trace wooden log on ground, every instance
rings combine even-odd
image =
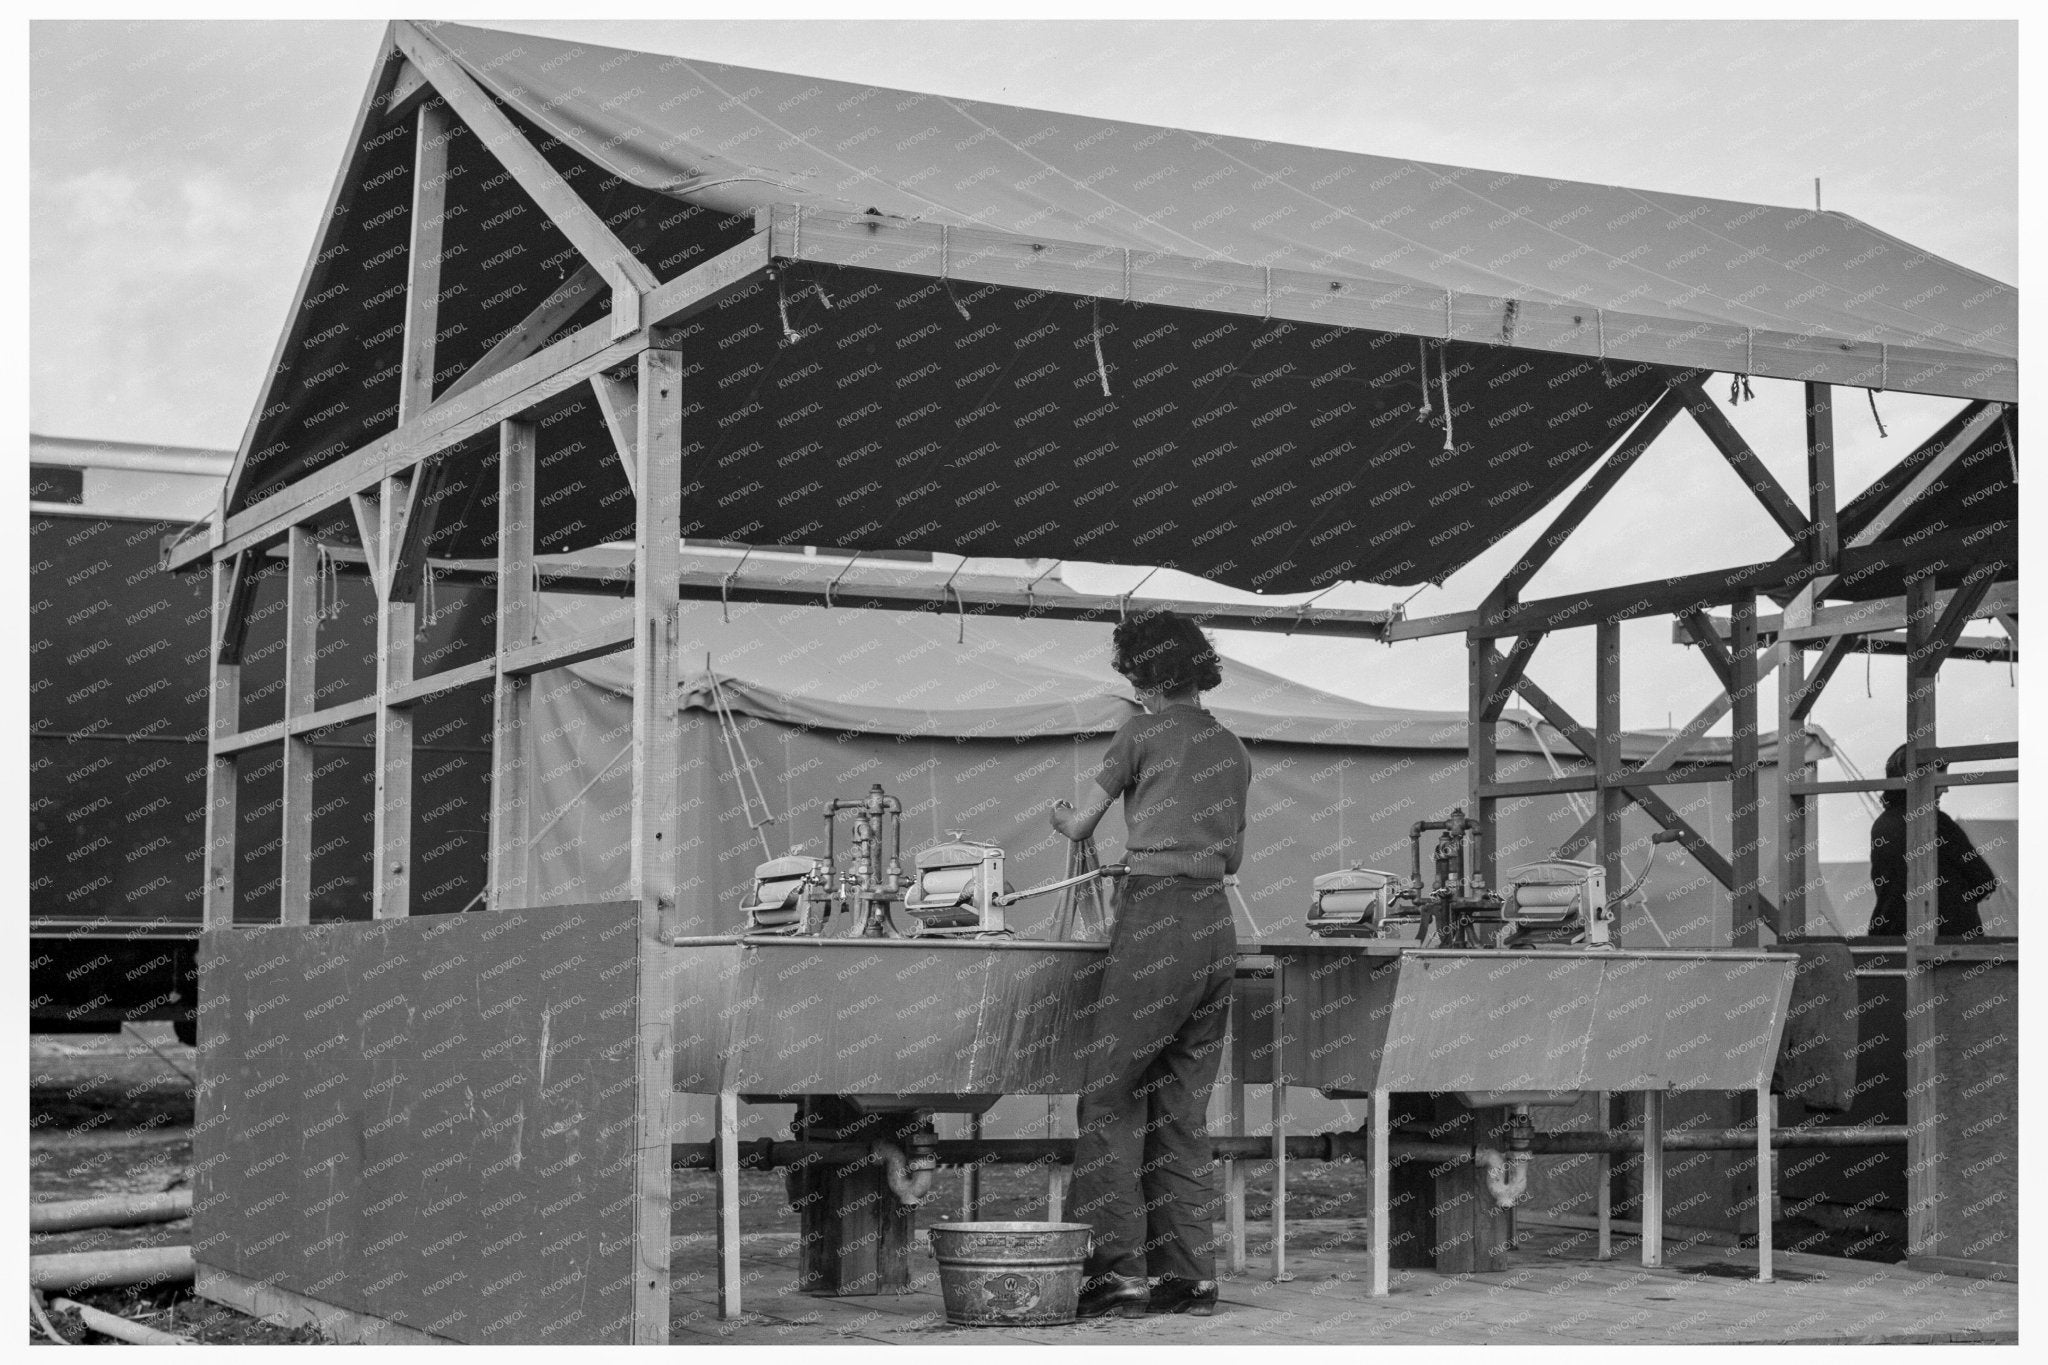
[[[72,1300],[60,1298],[54,1301],[55,1308],[76,1313],[90,1330],[131,1344],[148,1345],[185,1345],[196,1344],[191,1338],[162,1331]]]
[[[192,1208],[192,1192],[187,1189],[167,1192],[108,1196],[90,1199],[31,1203],[28,1227],[31,1233],[57,1232],[86,1228],[110,1227],[173,1221],[190,1215]]]
[[[47,1254],[30,1257],[31,1288],[46,1290],[75,1290],[139,1284],[180,1283],[194,1279],[194,1264],[191,1246],[172,1246],[103,1251]]]

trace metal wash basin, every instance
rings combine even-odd
[[[687,940],[663,950],[679,979],[675,1059],[676,1088],[693,1093],[733,1092],[758,1099],[832,1093],[865,1099],[877,1107],[977,1111],[1002,1094],[1073,1093],[1081,1089],[1106,944],[1002,939],[731,937]]]
[[[1286,1081],[1342,1096],[1428,1091],[1499,1092],[1485,1102],[1563,1102],[1575,1091],[1750,1089],[1771,1071],[1784,1025],[1797,959],[1789,954],[1744,950],[1441,950],[1356,942],[1264,945],[1286,988],[1280,1054]],[[1271,982],[1240,982],[1237,1063],[1246,1082],[1270,1083],[1274,1023]]]

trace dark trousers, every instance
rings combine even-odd
[[[1126,881],[1092,1019],[1078,1032],[1090,1054],[1077,1110],[1078,1130],[1069,1216],[1091,1224],[1094,1245],[1085,1272],[1214,1280],[1214,1221],[1220,1212],[1205,1116],[1224,1046],[1236,951],[1233,922],[1222,882],[1181,877],[1132,875]]]

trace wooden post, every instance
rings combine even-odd
[[[1370,1096],[1369,1132],[1367,1157],[1370,1207],[1369,1244],[1370,1248],[1369,1293],[1372,1297],[1385,1297],[1389,1292],[1390,1247],[1391,1241],[1390,1178],[1391,1170],[1391,1091],[1376,1088]]]
[[[1272,1038],[1271,1131],[1274,1168],[1271,1214],[1272,1241],[1272,1281],[1279,1282],[1289,1277],[1285,1268],[1286,1232],[1287,1159],[1285,1149],[1287,1129],[1287,1086],[1285,1068],[1285,955],[1272,957],[1274,990]]]
[[[1665,1094],[1661,1089],[1644,1092],[1641,1236],[1641,1258],[1644,1268],[1654,1268],[1663,1265]]]
[[[310,529],[295,525],[288,531],[284,681],[284,718],[287,725],[314,710],[318,635],[318,580],[317,547]],[[281,811],[280,924],[303,925],[310,922],[313,828],[314,748],[309,738],[287,733],[284,743]]]
[[[1912,948],[1932,946],[1937,935],[1939,891],[1935,768],[1924,766],[1922,755],[1938,746],[1936,695],[1938,663],[1935,659],[1938,617],[1935,574],[1925,573],[1912,580],[1907,587],[1906,736],[1906,939],[1908,950],[1906,1040],[1908,1121],[1907,1248],[1908,1258],[1931,1255],[1935,1249],[1940,1185],[1935,1168],[1938,1159],[1939,1074],[1935,1031],[1936,989],[1931,968],[1913,961]]]
[[[1732,607],[1729,645],[1731,672],[1731,772],[1733,899],[1731,942],[1736,947],[1758,947],[1761,923],[1760,764],[1758,754],[1757,640],[1755,598],[1746,592]]]
[[[1596,624],[1594,755],[1599,828],[1596,840],[1597,859],[1603,866],[1610,896],[1626,885],[1622,857],[1623,816],[1630,802],[1626,789],[1610,785],[1622,772],[1621,741],[1621,624],[1607,619]]]
[[[1497,800],[1481,794],[1497,777],[1497,723],[1500,707],[1493,703],[1496,652],[1490,640],[1468,636],[1468,810],[1479,826],[1477,868],[1485,889],[1497,889],[1497,861],[1498,835],[1495,825]]]
[[[718,1181],[716,1215],[717,1219],[718,1299],[720,1320],[737,1320],[742,1316],[740,1256],[741,1244],[739,1195],[738,1094],[721,1090],[716,1097]]]
[[[1757,1125],[1756,1159],[1757,1163],[1757,1189],[1758,1283],[1770,1283],[1773,1279],[1773,1251],[1774,1177],[1772,1144],[1773,1104],[1768,1077],[1755,1090]]]
[[[1606,1261],[1612,1259],[1612,1172],[1610,1155],[1604,1152],[1597,1155],[1594,1168],[1597,1232],[1595,1260]],[[1612,1128],[1610,1096],[1608,1091],[1596,1091],[1594,1095],[1594,1110],[1602,1128]]]
[[[1812,542],[1808,550],[1810,561],[1819,564],[1831,563],[1840,551],[1835,476],[1835,445],[1832,412],[1832,385],[1808,381],[1805,385],[1805,416],[1808,459],[1809,519],[1813,527]]]
[[[493,910],[519,908],[530,904],[530,801],[528,759],[531,682],[529,676],[499,673],[495,681],[492,762],[488,904]],[[497,657],[534,642],[537,617],[533,554],[534,534],[536,428],[530,421],[512,420],[500,423],[500,478],[496,633]]]
[[[1807,760],[1806,729],[1797,705],[1805,682],[1805,659],[1797,647],[1786,649],[1777,679],[1777,782],[1779,829],[1778,911],[1780,931],[1797,936],[1808,931],[1807,891],[1810,872],[1808,798],[1798,790],[1799,784],[1812,779],[1813,771]]]
[[[380,526],[376,550],[384,564],[377,578],[378,604],[377,712],[375,737],[377,802],[373,830],[373,918],[401,917],[409,914],[413,777],[413,729],[411,708],[391,706],[392,693],[411,681],[417,625],[415,592],[397,582],[409,497],[416,474],[384,479],[376,511]]]
[[[206,876],[203,891],[203,924],[208,929],[229,927],[233,923],[236,880],[238,797],[238,766],[235,754],[209,753],[205,817]],[[241,697],[240,624],[235,618],[241,598],[238,588],[246,568],[242,552],[213,564],[210,648],[209,746],[237,732]]]
[[[981,1165],[971,1162],[962,1168],[961,1193],[962,1202],[961,1217],[963,1221],[975,1221],[979,1219],[981,1198],[980,1181]],[[982,1114],[971,1114],[966,1116],[966,1137],[972,1141],[978,1141],[983,1135]]]
[[[400,424],[410,421],[432,403],[448,161],[447,150],[451,120],[446,105],[431,101],[420,106],[417,115],[406,300],[398,420]]]
[[[636,498],[634,606],[631,892],[641,908],[641,968],[638,985],[639,1087],[639,1181],[633,1221],[636,1270],[634,1343],[667,1344],[669,1323],[671,1191],[670,1144],[674,1137],[674,1037],[678,999],[676,976],[667,969],[661,935],[676,905],[679,736],[677,717],[682,430],[682,357],[675,351],[650,349],[639,356],[638,443],[644,470]],[[720,1095],[721,1142],[734,1099]],[[729,1254],[737,1258],[737,1236]]]

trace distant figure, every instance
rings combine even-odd
[[[1938,938],[1977,938],[1984,935],[1978,904],[1997,889],[1997,878],[1959,825],[1947,813],[1937,810]],[[1870,863],[1875,902],[1867,933],[1873,936],[1904,936],[1907,925],[1907,800],[1905,791],[1888,790],[1881,793],[1883,810],[1872,825]],[[1905,777],[1906,747],[1902,745],[1886,760],[1886,778],[1897,779]]]

